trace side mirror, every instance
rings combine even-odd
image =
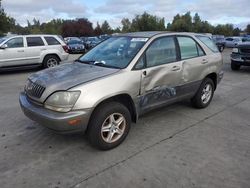
[[[8,48],[8,45],[7,44],[3,44],[0,48],[0,49],[4,49]]]

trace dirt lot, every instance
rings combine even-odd
[[[244,68],[237,72],[231,72],[229,61],[230,49],[223,52],[225,64],[224,65],[225,75],[215,94],[214,99],[209,107],[203,110],[193,109],[188,102],[183,102],[149,113],[141,118],[137,124],[133,126],[127,139],[121,146],[113,150],[105,152],[98,151],[90,147],[84,135],[57,135],[26,118],[21,111],[18,101],[18,96],[23,87],[28,76],[37,70],[6,73],[0,75],[0,181],[0,188],[53,187],[132,187],[184,187],[188,188],[192,187],[243,188],[249,188],[250,184],[250,68]],[[72,60],[78,56],[71,56]]]

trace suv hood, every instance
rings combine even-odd
[[[119,71],[119,69],[114,69],[92,65],[85,64],[76,62],[69,64],[64,64],[57,67],[44,70],[36,73],[32,75],[28,78],[30,81],[35,83],[46,88],[44,92],[41,97],[42,98],[36,98],[33,96],[28,96],[35,100],[39,102],[44,102],[48,96],[52,94],[53,92],[58,91],[67,90],[77,85],[85,83],[99,78],[113,74]]]

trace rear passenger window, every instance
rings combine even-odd
[[[27,43],[28,47],[40,46],[44,46],[44,43],[41,37],[27,37]]]
[[[177,37],[178,39],[179,44],[180,48],[181,56],[182,59],[187,59],[201,56],[205,55],[204,51],[201,48],[192,38],[188,37]]]
[[[173,62],[177,60],[176,49],[175,42],[173,37],[165,37],[163,38],[157,39],[157,40],[153,42],[146,52],[146,57],[147,67],[151,67],[155,66],[169,63]]]
[[[198,39],[203,43],[210,49],[214,52],[219,52],[218,48],[214,43],[210,37],[202,36],[197,36]]]
[[[53,37],[44,37],[48,45],[60,45],[59,41],[55,38]]]

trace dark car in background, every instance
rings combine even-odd
[[[102,41],[97,37],[88,37],[86,42],[85,45],[86,43],[86,48],[89,49],[93,48],[94,47]]]
[[[220,52],[222,52],[224,50],[225,46],[225,37],[222,35],[213,35],[212,38],[214,42],[217,46]]]
[[[233,47],[233,51],[231,55],[231,66],[232,70],[239,70],[241,66],[250,66],[250,42],[244,42],[240,44],[238,44],[234,49]]]
[[[82,41],[80,40],[69,40],[67,43],[68,48],[68,52],[71,53],[85,53],[86,51],[86,49]]]

